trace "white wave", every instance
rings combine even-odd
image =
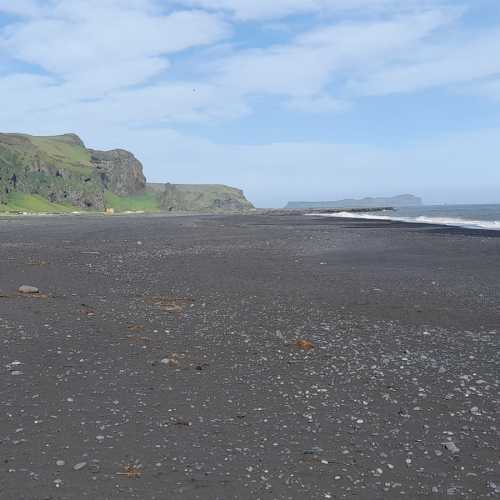
[[[441,225],[474,229],[500,230],[500,221],[475,220],[462,218],[434,217],[427,216],[409,217],[404,217],[375,215],[370,213],[361,213],[340,212],[336,213],[312,213],[306,215],[313,216],[331,217],[357,219],[380,220],[393,221],[411,223]]]

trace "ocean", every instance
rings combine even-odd
[[[494,204],[492,205],[439,205],[399,208],[394,210],[370,213],[361,213],[355,214],[348,212],[341,212],[334,214],[327,213],[318,215],[332,217],[357,218],[361,219],[380,220],[389,220],[413,223],[422,223],[461,227],[473,229],[500,230],[500,204]]]

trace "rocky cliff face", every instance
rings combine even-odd
[[[22,134],[0,134],[0,212],[14,205],[16,196],[20,194],[50,202],[67,211],[73,208],[101,211],[108,207],[120,211],[132,210],[137,211],[240,211],[253,208],[240,190],[222,185],[190,185],[152,184],[147,187],[142,165],[132,153],[121,149],[102,151],[86,148],[82,140],[75,134],[47,137],[39,137]]]
[[[212,211],[242,211],[252,209],[253,205],[245,198],[243,191],[238,189],[223,185],[202,185],[170,184],[168,183],[164,185],[148,185],[148,190],[157,193],[159,197],[160,209],[167,211],[195,211],[199,212]]]
[[[109,191],[121,196],[129,196],[144,190],[145,179],[142,173],[142,165],[132,154],[122,150],[104,152],[86,149],[84,144],[79,137],[73,134],[51,137],[38,137],[20,134],[0,134],[0,203],[7,203],[10,194],[17,192],[40,196],[53,203],[71,205],[77,208],[100,210],[105,209],[104,192]]]
[[[143,166],[135,157],[132,153],[119,149],[105,152],[90,149],[91,161],[105,189],[109,190],[120,196],[130,196],[135,194],[144,190],[146,185],[146,179],[143,173]]]

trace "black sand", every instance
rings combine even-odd
[[[0,340],[1,344],[0,495],[1,500],[124,499],[298,499],[495,498],[500,494],[499,420],[500,233],[394,223],[257,215],[208,217],[95,217],[13,218],[0,220]],[[20,285],[37,285],[42,296],[19,296],[16,292]],[[298,338],[312,341],[316,348],[304,352],[293,345]]]

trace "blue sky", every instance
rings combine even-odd
[[[141,160],[150,181],[225,183],[243,188],[257,206],[280,206],[293,199],[319,200],[367,196],[385,196],[408,192],[422,196],[427,203],[500,202],[500,2],[494,0],[247,0],[0,0],[0,130],[42,134],[77,132],[91,148],[130,148]]]

